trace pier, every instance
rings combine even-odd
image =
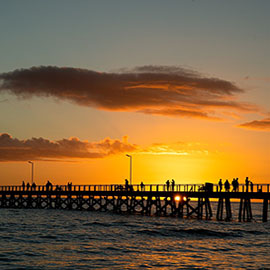
[[[252,212],[252,201],[262,202],[262,211],[261,220],[267,223],[270,199],[270,184],[254,184],[249,191],[245,185],[240,185],[238,191],[220,191],[218,185],[214,185],[210,183],[202,185],[175,185],[174,187],[163,185],[101,185],[87,185],[37,186],[28,188],[21,186],[0,186],[0,208],[53,209],[96,211],[111,211],[119,213],[164,216],[170,216],[182,218],[187,218],[192,217],[200,219],[211,219],[231,221],[237,219],[240,221],[250,221],[253,219]],[[232,200],[240,204],[237,217],[232,216],[231,204]],[[212,201],[217,201],[217,208],[214,214],[212,207]]]

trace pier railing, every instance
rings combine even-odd
[[[114,191],[112,192],[120,191],[133,191],[156,192],[203,192],[208,191],[217,192],[226,192],[224,188],[220,191],[219,186],[214,183],[210,189],[204,184],[177,184],[174,186],[170,185],[169,187],[166,185],[161,184],[153,185],[148,184],[144,185],[127,185],[112,184],[110,185],[55,185],[49,186],[43,185],[31,186],[29,187],[20,185],[0,186],[0,191]],[[248,190],[245,184],[240,184],[239,187],[238,192],[270,192],[270,184],[253,184],[253,186],[248,185]],[[231,187],[230,192],[234,191]]]

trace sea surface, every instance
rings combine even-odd
[[[123,215],[111,213],[80,211],[24,209],[0,209],[0,269],[6,270],[11,269],[134,269],[270,269],[270,220],[266,223],[261,223],[261,204],[252,204],[254,220],[248,223],[230,222],[210,220],[183,219],[168,217],[160,217],[133,215]],[[237,212],[237,205],[234,205],[234,216]]]

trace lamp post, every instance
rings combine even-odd
[[[34,163],[32,161],[28,161],[29,164],[31,164],[31,182],[33,185],[34,175]]]
[[[132,185],[132,156],[127,154],[125,155],[130,158],[130,185]]]

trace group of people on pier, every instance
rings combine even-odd
[[[31,185],[28,181],[26,185],[24,181],[22,181],[22,190],[25,191],[35,191],[37,186],[34,181]],[[46,190],[49,191],[53,191],[53,184],[48,180],[46,184],[44,185]],[[61,187],[58,185],[55,186],[55,191],[61,191]],[[71,190],[72,184],[73,183],[68,183],[67,185],[69,190]]]
[[[175,181],[173,178],[170,183],[170,180],[168,180],[166,181],[166,185],[167,191],[174,191],[175,187]]]
[[[31,186],[29,182],[28,181],[26,185],[24,181],[22,181],[22,187],[23,191],[26,190],[27,191],[31,190],[35,190],[36,188],[36,184],[33,182]]]
[[[230,183],[227,178],[224,183],[224,185],[221,178],[218,183],[219,190],[217,191],[221,192],[223,190],[223,184],[224,186],[224,188],[226,192],[230,192],[231,188],[231,184],[232,186],[232,192],[239,192],[239,179],[237,178],[233,178],[232,182]],[[253,192],[253,182],[248,179],[250,178],[246,177],[245,182],[246,192]],[[249,188],[250,186],[250,190]]]
[[[224,187],[224,192],[239,192],[239,179],[237,178],[233,178],[231,184],[227,178],[223,184],[223,182],[221,178],[218,182],[217,191],[222,192]],[[123,185],[114,185],[114,190],[117,191],[134,191],[133,186],[134,185],[129,184],[129,180],[125,179],[125,184]],[[22,190],[25,191],[35,191],[37,186],[34,182],[31,185],[28,181],[26,185],[24,181],[22,181]],[[57,185],[53,189],[53,184],[48,180],[46,184],[44,185],[44,189],[48,191],[60,191],[62,190],[61,186]],[[253,185],[252,181],[250,181],[248,177],[246,177],[245,182],[245,189],[241,190],[242,192],[244,191],[249,192],[253,192]],[[175,181],[174,179],[170,180],[172,181],[168,180],[165,183],[165,187],[167,191],[175,191]],[[72,182],[68,182],[66,186],[68,191],[72,191]],[[141,191],[145,191],[145,185],[142,181],[139,186]],[[259,187],[257,187],[257,191],[260,191]],[[113,189],[113,184],[112,187]],[[231,188],[232,185],[232,190]]]

